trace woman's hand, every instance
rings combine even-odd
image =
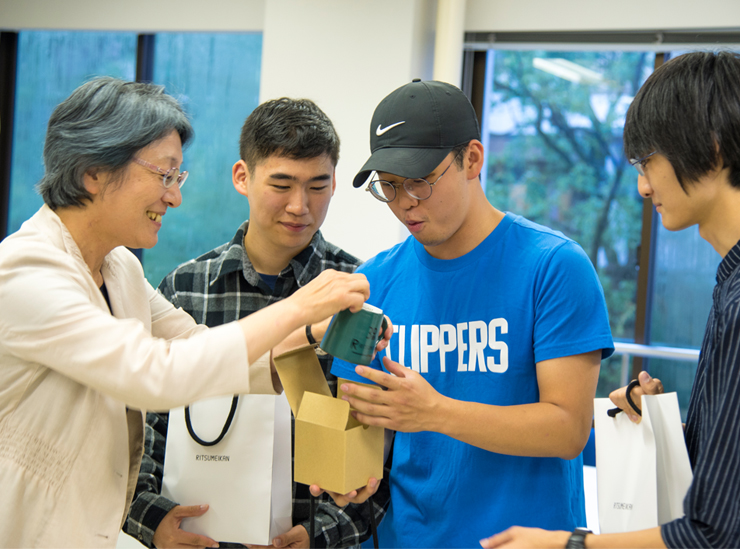
[[[365,276],[357,273],[353,274],[332,270],[325,270],[321,274],[287,298],[284,302],[292,302],[303,316],[298,326],[320,323],[341,310],[348,309],[353,312],[360,310],[370,294],[369,284]]]
[[[349,309],[354,312],[359,311],[370,294],[369,282],[363,274],[353,274],[331,270],[326,270],[289,297],[271,305],[243,318],[238,321],[246,340],[249,363],[253,363],[296,331],[299,344],[306,344],[305,325],[316,324],[326,320],[340,310]]]

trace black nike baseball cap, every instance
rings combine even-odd
[[[371,121],[370,134],[371,155],[353,181],[353,187],[361,187],[374,171],[381,171],[407,178],[419,178],[427,176],[440,164],[453,148],[474,139],[480,139],[480,131],[477,116],[471,103],[460,89],[448,83],[437,81],[423,81],[417,79],[397,89],[384,98],[376,108]]]

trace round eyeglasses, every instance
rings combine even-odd
[[[629,163],[638,171],[639,175],[645,177],[644,166],[644,162],[649,158],[657,153],[657,151],[654,151],[641,158],[637,159],[629,159]]]
[[[434,182],[430,182],[423,178],[406,178],[400,184],[380,179],[375,179],[369,182],[365,190],[370,192],[375,198],[383,202],[388,203],[393,202],[396,196],[398,187],[402,186],[410,197],[419,200],[426,200],[431,196],[433,187],[445,174],[456,160],[460,152],[458,152],[453,158],[451,162]]]
[[[162,181],[163,186],[168,189],[177,184],[178,188],[182,188],[189,174],[187,171],[180,172],[178,168],[174,167],[166,170],[137,157],[133,157],[133,161],[143,166],[153,172],[163,176]]]

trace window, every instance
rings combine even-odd
[[[499,209],[508,210],[555,229],[579,242],[592,260],[604,289],[615,341],[699,350],[711,303],[711,294],[720,257],[698,234],[697,227],[674,234],[664,229],[655,210],[638,195],[636,187],[637,174],[624,159],[622,140],[624,117],[632,98],[656,65],[673,54],[654,46],[656,33],[509,33],[469,33],[466,37],[466,89],[481,117],[482,136],[487,156],[482,180],[489,200]],[[662,380],[667,390],[676,390],[685,417],[697,362],[637,357],[630,364],[617,354],[602,364],[597,396],[605,396],[643,368]],[[739,43],[740,35],[687,35],[659,35],[675,43]],[[602,42],[591,50],[581,44]],[[643,231],[643,218],[650,224]]]
[[[15,232],[25,220],[32,216],[44,202],[34,188],[44,174],[43,157],[43,146],[48,120],[54,108],[82,83],[95,76],[106,75],[131,80],[135,79],[136,49],[137,37],[132,33],[24,31],[19,33],[18,40],[17,74],[9,210],[7,233]]]
[[[634,339],[637,281],[637,250],[640,243],[642,200],[636,189],[636,174],[622,153],[622,134],[625,115],[633,96],[653,69],[654,53],[606,51],[599,52],[492,50],[487,53],[486,80],[482,132],[487,152],[487,168],[484,175],[487,197],[497,208],[510,211],[562,232],[579,243],[595,265],[604,289],[614,338]],[[615,388],[620,384],[621,359],[603,363],[601,386]]]
[[[143,263],[146,276],[155,288],[165,275],[181,263],[232,239],[239,225],[250,216],[247,199],[236,193],[231,180],[231,168],[239,158],[239,134],[245,119],[258,104],[262,34],[180,34],[162,33],[155,37],[154,81],[162,85],[182,103],[195,129],[195,138],[189,148],[185,150],[183,167],[191,174],[182,189],[183,203],[178,209],[168,211],[159,234],[159,242],[153,249],[143,251]]]
[[[195,138],[184,154],[183,168],[191,173],[183,190],[183,203],[179,208],[169,211],[161,228],[159,243],[154,249],[143,251],[142,258],[146,276],[155,288],[164,276],[177,265],[231,239],[237,228],[249,215],[247,199],[237,196],[231,181],[231,167],[239,158],[238,143],[241,126],[248,115],[258,104],[262,38],[260,33],[179,34],[165,33],[153,36],[153,68],[137,66],[137,43],[141,37],[133,33],[54,31],[23,31],[18,34],[13,143],[8,204],[0,200],[0,208],[8,208],[7,234],[14,232],[44,203],[34,187],[44,173],[42,153],[47,123],[53,109],[83,82],[95,76],[107,75],[134,81],[137,74],[148,74],[182,103],[195,129]],[[139,63],[150,64],[144,55]]]

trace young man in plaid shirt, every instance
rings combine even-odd
[[[251,217],[241,225],[231,241],[179,266],[161,282],[158,290],[175,305],[190,313],[198,323],[215,326],[241,318],[290,295],[326,269],[352,272],[360,264],[359,260],[323,239],[319,229],[324,220],[336,185],[335,170],[339,153],[339,139],[329,118],[312,101],[283,98],[263,103],[245,120],[240,139],[240,160],[233,166],[232,177],[236,191],[248,198]],[[160,495],[162,480],[168,415],[149,412],[147,418],[145,449],[136,492],[123,530],[148,547],[217,547],[212,539],[181,530],[182,518],[199,516],[206,512],[201,506],[180,506]],[[339,547],[356,546],[369,535],[370,506],[350,504],[340,509],[327,494],[319,498],[316,515],[316,547]],[[278,547],[309,547],[309,492],[307,486],[293,483],[293,528],[272,542]],[[318,357],[332,391],[336,395],[336,377],[330,374],[331,356]],[[373,509],[378,521],[382,518],[386,481],[374,498]]]

